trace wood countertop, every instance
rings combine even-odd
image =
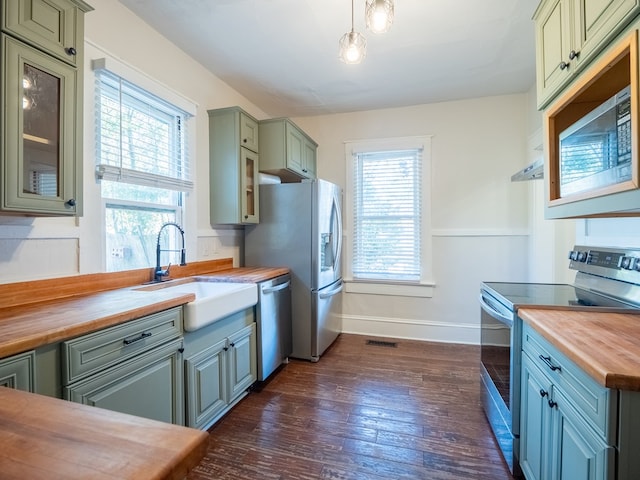
[[[0,309],[0,358],[68,339],[138,318],[189,302],[195,298],[194,294],[167,292],[162,290],[138,291],[129,288],[97,293],[78,297],[74,297]]]
[[[0,388],[0,476],[4,479],[54,479],[139,480],[182,479],[205,455],[209,437],[206,432],[106,410],[7,388]]]
[[[82,295],[50,299],[34,303],[21,304],[0,308],[0,358],[37,348],[45,345],[62,341],[187,303],[195,298],[193,294],[163,291],[162,284],[153,284],[143,291],[138,289],[143,285],[138,284],[127,287],[89,293],[85,284],[81,287]],[[261,282],[290,272],[288,268],[230,268],[219,272],[193,273],[210,281],[233,282]],[[15,299],[16,284],[0,285],[0,298],[2,298],[2,290],[11,291]],[[21,284],[23,289],[37,291],[39,282],[35,281],[31,286],[28,281]],[[60,281],[67,291],[72,280],[64,279]],[[46,299],[52,295],[49,290],[55,287],[48,285],[44,295]],[[167,281],[164,285],[170,285],[173,281]],[[80,281],[86,277],[82,276],[76,281]]]
[[[202,275],[198,276],[205,276],[216,281],[229,282],[258,283],[272,279],[285,274],[289,274],[290,272],[289,268],[281,267],[240,267],[229,270]]]
[[[603,386],[614,389],[640,391],[640,315],[634,314],[612,313],[525,308],[518,309],[519,316],[530,325],[555,347],[573,361]]]

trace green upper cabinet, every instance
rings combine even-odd
[[[81,214],[82,197],[82,143],[83,55],[84,13],[92,8],[83,2],[64,0],[2,0],[1,44],[2,54],[1,94],[2,110],[0,130],[4,147],[0,152],[0,167],[3,173],[0,185],[0,211],[13,214],[65,216]]]
[[[92,8],[84,2],[67,0],[3,0],[2,30],[62,60],[75,66],[82,66],[84,40],[83,36],[84,26],[83,12],[90,11]]]
[[[285,117],[260,121],[261,155],[260,171],[278,176],[285,182],[297,182],[303,179],[316,179],[316,163],[317,143],[313,140],[289,119]]]
[[[583,67],[596,57],[613,37],[623,29],[640,11],[640,0],[543,0],[534,14],[536,29],[537,85],[538,107],[542,109],[552,101],[555,97]]]
[[[236,106],[208,111],[209,115],[210,179],[210,224],[252,224],[259,222],[259,193],[257,182],[259,167],[258,148],[259,130],[257,120]]]

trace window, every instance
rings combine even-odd
[[[348,168],[347,205],[347,224],[350,238],[347,244],[347,271],[345,277],[349,283],[347,291],[363,293],[377,293],[419,296],[427,296],[425,289],[415,287],[430,284],[429,184],[430,164],[430,137],[412,137],[406,138],[347,143],[346,150]]]
[[[187,124],[190,114],[144,89],[130,82],[106,68],[96,68],[96,176],[101,182],[105,223],[105,262],[107,271],[116,271],[155,266],[157,234],[165,222],[183,223],[184,193],[192,188],[189,171]],[[163,237],[163,250],[176,250],[178,229],[168,229]],[[161,264],[177,263],[178,259],[170,252],[163,252]],[[98,63],[98,67],[104,67],[105,63]]]

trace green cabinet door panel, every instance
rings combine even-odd
[[[75,99],[82,98],[82,84],[79,70],[9,36],[2,33],[1,38],[3,77],[1,96],[4,107],[3,125],[1,131],[4,147],[0,152],[0,164],[4,173],[0,187],[2,191],[0,210],[18,213],[50,215],[75,215],[79,213],[81,204],[81,140],[82,127],[80,105]],[[53,117],[32,127],[22,104],[34,95],[24,81],[26,71],[43,77],[53,88],[45,94],[46,100],[56,113]],[[52,131],[52,136],[47,137],[31,134],[27,128]],[[42,105],[42,100],[30,104]]]
[[[256,381],[257,377],[256,334],[256,327],[254,322],[233,335],[229,336],[229,380],[230,394],[229,401],[231,402],[241,394]]]
[[[227,405],[228,398],[226,377],[226,352],[227,340],[223,339],[195,355],[185,360],[186,370],[187,413],[186,417],[188,426],[202,428],[213,418],[224,410]]]
[[[553,413],[555,447],[552,451],[552,478],[563,480],[574,480],[578,479],[591,480],[613,480],[615,476],[615,449],[605,443],[603,439],[594,432],[589,423],[584,420],[572,406],[572,402],[559,391],[555,391],[554,399],[557,403],[556,409]]]
[[[178,339],[170,342],[161,347],[153,349],[130,360],[122,363],[65,388],[65,398],[77,402],[120,412],[180,425],[184,425],[184,386],[182,349],[182,340]]]
[[[548,435],[549,437],[550,420],[548,403],[551,386],[549,381],[530,360],[527,354],[523,354],[522,360],[521,395],[521,425],[520,448],[520,464],[525,476],[529,480],[543,480],[548,478],[547,459],[549,446]]]
[[[82,61],[84,22],[83,13],[93,9],[83,1],[61,0],[3,0],[2,4],[3,12],[2,29],[21,39],[72,65],[77,66]]]
[[[257,120],[250,116],[244,112],[240,112],[239,118],[240,124],[240,146],[249,149],[255,153],[259,153],[259,126]]]
[[[35,351],[31,351],[5,358],[0,361],[0,387],[5,387],[32,392],[34,392],[35,382]]]
[[[536,21],[537,93],[539,106],[548,102],[549,97],[559,90],[569,78],[569,73],[573,67],[569,62],[568,55],[572,47],[569,29],[570,1],[566,0],[554,0],[545,3],[545,7],[540,7],[539,16]]]

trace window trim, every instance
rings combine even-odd
[[[431,135],[423,136],[402,137],[349,141],[345,141],[345,155],[346,177],[345,202],[344,259],[344,278],[346,292],[353,293],[417,297],[432,297],[435,284],[432,275],[432,244],[431,221]],[[353,244],[354,178],[353,178],[355,154],[389,150],[410,150],[418,148],[422,149],[422,191],[421,226],[422,230],[421,247],[421,269],[420,280],[416,282],[406,281],[368,280],[355,279],[352,272]]]

